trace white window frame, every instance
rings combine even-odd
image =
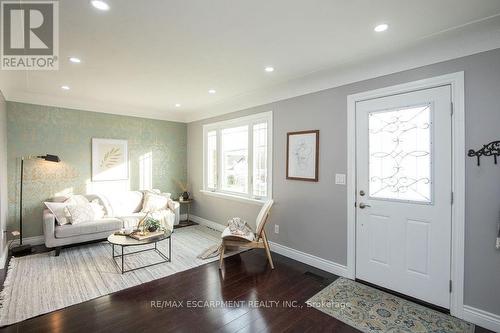
[[[272,152],[273,140],[273,134],[272,111],[270,111],[247,116],[241,117],[219,122],[203,125],[203,188],[201,192],[208,195],[241,201],[246,201],[256,203],[261,203],[272,197],[272,164],[273,156]],[[248,126],[248,176],[247,193],[243,193],[228,191],[222,189],[222,163],[221,134],[223,129],[237,127],[240,126]],[[253,195],[253,150],[254,146],[253,137],[253,126],[263,122],[267,122],[267,197],[260,197]],[[217,171],[216,188],[212,189],[207,187],[208,179],[207,143],[208,133],[212,131],[216,131],[217,143]]]

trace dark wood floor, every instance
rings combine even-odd
[[[276,254],[273,255],[276,269],[272,270],[268,267],[263,251],[252,250],[226,259],[224,270],[219,271],[217,261],[161,279],[124,290],[31,319],[0,329],[3,332],[196,332],[358,332],[357,330],[315,309],[306,307],[304,302],[338,277]],[[268,308],[247,306],[231,308],[188,308],[187,301],[206,301],[297,301],[298,307],[287,307],[281,306]],[[183,301],[183,307],[157,307],[169,301]],[[477,327],[476,333],[490,332]]]

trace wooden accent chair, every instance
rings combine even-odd
[[[224,254],[226,247],[234,247],[257,248],[264,248],[270,265],[273,270],[274,266],[270,251],[270,249],[265,230],[265,225],[268,220],[270,211],[273,204],[273,200],[268,200],[263,206],[257,217],[256,222],[256,231],[255,236],[253,240],[248,240],[240,237],[234,236],[227,236],[223,237],[221,249],[220,254],[220,260],[219,269],[221,269],[223,264]]]

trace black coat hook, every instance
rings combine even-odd
[[[500,156],[500,141],[494,141],[487,144],[482,146],[484,147],[480,149],[476,151],[475,151],[471,149],[468,151],[468,156],[471,157],[477,157],[477,165],[480,166],[480,157],[483,156],[493,156],[494,160],[494,163],[497,164],[497,157]]]

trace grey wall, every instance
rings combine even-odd
[[[274,114],[273,171],[273,196],[276,202],[268,228],[271,240],[280,244],[345,265],[347,255],[346,186],[334,185],[334,173],[347,173],[347,125],[346,121],[347,95],[459,71],[465,71],[466,125],[466,147],[476,149],[493,140],[500,140],[500,49],[335,88],[188,124],[188,176],[196,200],[192,210],[193,214],[215,222],[223,223],[230,217],[238,216],[254,221],[260,206],[205,196],[198,191],[202,188],[202,124],[272,110]],[[466,161],[466,227],[465,270],[465,304],[500,315],[500,252],[495,249],[497,225],[500,219],[500,165],[495,166],[490,159],[485,159],[478,168],[474,159],[466,157]],[[285,165],[286,132],[307,129],[320,129],[320,152],[319,183],[285,180]],[[280,235],[272,233],[274,224],[280,224]]]
[[[8,211],[7,179],[7,118],[6,103],[1,90],[0,93],[0,258],[7,254],[4,253],[6,242],[5,243],[6,238],[3,232],[6,227]]]

